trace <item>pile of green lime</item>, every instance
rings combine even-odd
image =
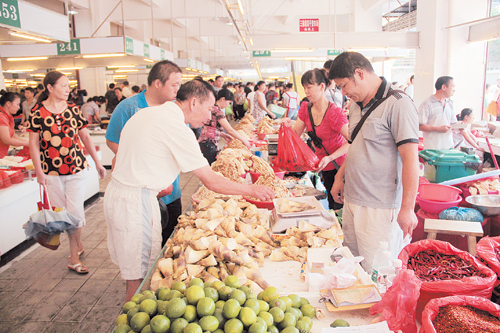
[[[286,296],[280,296],[277,288],[269,287],[257,295],[248,286],[241,286],[237,276],[228,276],[224,282],[218,281],[211,283],[205,283],[199,278],[192,279],[187,286],[182,282],[174,282],[172,289],[160,288],[154,293],[148,290],[134,296],[131,300],[123,305],[123,313],[117,318],[114,333],[128,333],[132,332],[149,333],[240,333],[244,331],[248,333],[309,333],[313,324],[312,319],[315,315],[315,309],[310,305],[308,300],[293,294]]]

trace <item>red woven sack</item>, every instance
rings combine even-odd
[[[291,128],[282,123],[279,130],[278,147],[278,159],[275,165],[283,171],[289,171],[296,172],[316,170],[319,163],[319,159],[314,153],[300,138]]]
[[[370,307],[370,315],[382,314],[382,319],[387,321],[389,328],[393,331],[402,331],[406,333],[417,333],[417,328],[415,319],[416,315],[416,307],[420,292],[420,288],[422,283],[415,275],[413,271],[404,269],[400,271],[394,280],[393,284],[388,290],[381,301]]]
[[[487,266],[491,268],[496,274],[500,276],[500,261],[496,253],[496,249],[500,249],[500,236],[498,237],[494,237],[492,238],[488,237],[484,237],[478,242],[477,247],[477,253],[479,257],[487,263]]]
[[[482,297],[464,296],[451,296],[449,297],[439,298],[429,301],[424,310],[422,316],[422,325],[419,333],[437,333],[432,322],[437,315],[440,307],[451,305],[468,305],[478,309],[486,311],[500,319],[500,306]]]
[[[458,280],[445,280],[429,282],[423,281],[421,286],[420,295],[417,305],[417,319],[419,319],[426,305],[431,299],[450,296],[456,296],[460,295],[467,296],[478,296],[490,299],[496,279],[496,274],[477,259],[469,253],[458,249],[446,242],[426,239],[407,245],[401,252],[398,258],[402,260],[404,269],[406,270],[409,257],[419,252],[427,250],[434,250],[439,253],[449,255],[455,255],[468,262],[478,269],[481,274],[486,277],[475,276],[465,278]]]

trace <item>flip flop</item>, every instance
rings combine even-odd
[[[78,264],[72,265],[68,264],[68,269],[73,270],[77,273],[80,274],[85,274],[89,273],[89,272],[88,268],[81,263],[76,263]]]

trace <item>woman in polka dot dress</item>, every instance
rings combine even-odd
[[[79,220],[79,227],[75,233],[69,235],[70,253],[68,268],[80,274],[88,273],[88,268],[82,264],[79,258],[85,251],[81,239],[81,228],[85,223],[84,207],[83,206],[88,165],[83,150],[82,142],[92,158],[95,162],[97,170],[102,179],[106,174],[106,170],[102,166],[98,158],[87,128],[87,122],[76,105],[67,101],[70,92],[68,78],[60,72],[53,71],[46,74],[43,82],[45,89],[38,98],[37,103],[30,114],[28,127],[30,152],[39,184],[47,186],[52,206],[64,207]]]

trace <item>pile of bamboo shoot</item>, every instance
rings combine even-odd
[[[305,262],[307,259],[307,249],[311,247],[313,248],[324,247],[330,247],[334,248],[342,246],[342,242],[338,236],[339,232],[337,224],[334,224],[331,228],[327,229],[322,228],[302,220],[299,223],[299,227],[294,227],[287,229],[286,234],[287,236],[280,242],[280,246],[273,250],[270,256],[271,261],[284,261],[293,260],[301,262]]]
[[[202,200],[192,215],[180,215],[174,236],[167,241],[165,253],[165,258],[160,260],[151,281],[151,289],[155,290],[160,287],[171,288],[174,281],[188,281],[195,277],[202,278],[205,282],[219,280],[224,281],[225,277],[230,274],[238,277],[242,285],[248,285],[257,292],[270,286],[261,276],[259,266],[263,266],[265,257],[270,255],[277,245],[272,236],[264,225],[268,214],[260,214],[255,205],[230,198],[226,201],[220,199]]]

